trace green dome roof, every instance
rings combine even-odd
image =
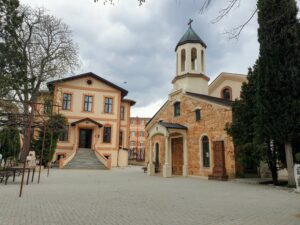
[[[188,29],[185,33],[180,40],[176,46],[175,51],[176,51],[178,47],[184,44],[189,43],[199,43],[206,48],[207,46],[204,42],[192,28],[190,25]]]

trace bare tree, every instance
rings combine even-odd
[[[257,8],[255,8],[246,19],[246,20],[239,25],[225,32],[225,34],[229,35],[229,38],[232,39],[238,39],[241,33],[246,26],[253,18],[255,16],[257,12]],[[218,16],[211,22],[216,23],[218,23],[219,22],[233,10],[231,9],[233,9],[240,6],[241,0],[228,0],[228,3],[226,7],[221,9],[219,12]],[[204,0],[204,2],[200,10],[201,13],[204,13],[215,0]]]
[[[19,44],[17,47],[19,52],[22,56],[22,72],[16,74],[12,73],[5,78],[9,91],[6,97],[14,98],[20,102],[19,107],[24,116],[23,118],[24,122],[31,126],[31,120],[33,113],[33,108],[35,105],[30,103],[36,103],[39,92],[42,86],[46,84],[47,81],[64,75],[69,72],[72,72],[78,65],[78,48],[74,43],[71,36],[72,33],[69,27],[60,19],[48,14],[44,8],[32,8],[28,6],[23,6],[18,9],[20,14],[22,15],[22,24],[17,28],[15,38]],[[25,144],[26,147],[29,141],[32,130],[23,128]],[[21,155],[22,159],[25,159],[27,149]],[[16,63],[10,67],[19,67]]]
[[[21,43],[21,51],[25,57],[27,62],[26,71],[22,77],[12,77],[11,90],[20,101],[24,102],[31,101],[35,101],[40,88],[48,81],[53,78],[62,76],[69,72],[72,72],[78,65],[78,50],[71,37],[71,31],[69,27],[59,19],[47,14],[44,8],[38,8],[34,9],[28,6],[25,6],[20,9],[20,12],[23,16],[23,22],[21,28],[17,30],[18,37]],[[28,112],[28,108],[24,108],[24,112]],[[28,104],[24,104],[24,107],[28,107]]]

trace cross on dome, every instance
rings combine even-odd
[[[193,22],[194,21],[190,18],[188,24],[190,28],[191,26]]]

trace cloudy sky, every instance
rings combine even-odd
[[[206,53],[206,73],[212,80],[222,71],[237,73],[247,73],[248,67],[253,65],[258,55],[257,30],[256,17],[246,26],[238,40],[230,40],[224,33],[246,21],[255,8],[255,1],[241,1],[239,7],[233,9],[230,14],[218,23],[211,23],[217,17],[219,11],[227,5],[228,0],[217,0],[205,13],[200,13],[201,4],[205,0],[146,0],[145,5],[139,6],[137,0],[116,0],[114,5],[103,5],[101,0],[97,3],[92,0],[20,0],[21,3],[36,7],[44,7],[49,10],[49,13],[61,19],[72,28],[74,41],[79,45],[79,51],[81,62],[81,66],[75,73],[93,72],[123,87],[129,91],[128,98],[134,99],[137,103],[132,110],[132,116],[144,116],[151,117],[165,101],[172,87],[171,81],[175,75],[175,54],[174,49],[177,43],[186,30],[189,18],[194,19],[193,28],[206,43],[208,47]]]

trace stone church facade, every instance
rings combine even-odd
[[[172,82],[173,88],[166,102],[146,125],[146,130],[148,134],[146,145],[146,157],[147,171],[148,175],[153,175],[160,172],[164,177],[170,177],[174,175],[191,176],[201,176],[213,179],[223,179],[234,178],[237,171],[236,154],[232,139],[225,131],[226,126],[231,123],[232,119],[231,103],[235,98],[239,98],[242,83],[247,81],[245,75],[226,73],[222,73],[208,86],[209,78],[205,74],[205,55],[206,45],[190,26],[177,45],[175,50],[177,55],[176,70],[176,75]]]

